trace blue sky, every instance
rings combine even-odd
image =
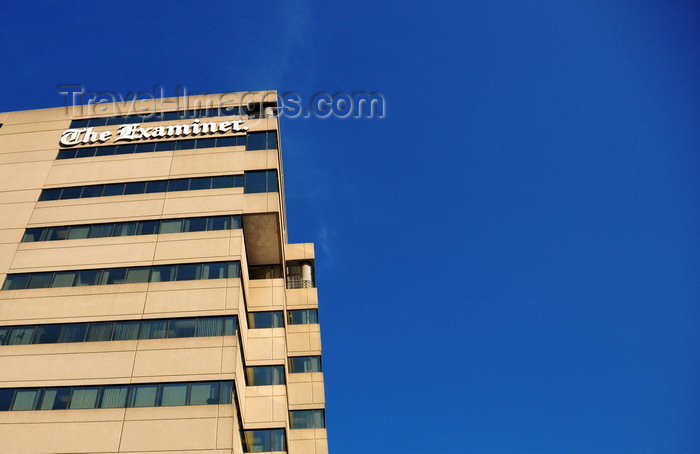
[[[3,68],[0,74],[0,112],[63,105],[56,86],[76,83],[93,92],[151,91],[158,84],[171,96],[180,84],[192,91],[216,93],[266,89],[298,93],[306,103],[317,93],[380,92],[387,99],[384,119],[281,119],[290,241],[315,242],[323,335],[329,441],[332,454],[450,452],[483,454],[516,453],[700,453],[700,232],[698,172],[700,168],[700,7],[690,1],[403,2],[392,5],[361,0],[343,6],[311,1],[256,2],[10,2],[0,16]]]

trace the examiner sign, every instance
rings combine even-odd
[[[216,122],[207,122],[201,123],[201,119],[196,119],[190,124],[181,124],[164,126],[142,127],[140,123],[121,125],[113,141],[131,141],[136,140],[181,137],[204,134],[208,135],[232,132],[246,132],[249,128],[243,125],[244,120]],[[83,144],[105,143],[110,140],[113,135],[112,131],[95,132],[93,127],[69,129],[64,132],[60,140],[60,145],[68,147]]]

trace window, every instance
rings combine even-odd
[[[10,389],[0,389],[0,411],[5,411],[9,410],[12,400],[14,394],[14,390]]]
[[[43,393],[38,410],[59,410],[68,408],[72,388],[66,387],[63,388],[52,388],[42,389]]]
[[[266,131],[264,132],[255,132],[247,134],[246,150],[256,150],[277,149],[277,135],[275,131]]]
[[[271,311],[269,312],[250,312],[247,317],[248,321],[248,327],[252,329],[284,327],[282,311]]]
[[[279,451],[286,451],[286,438],[284,429],[264,429],[260,430],[246,430],[242,431],[242,437],[243,451],[246,453]]]
[[[188,384],[176,384],[162,385],[162,390],[160,404],[162,406],[183,406],[187,404]]]
[[[30,389],[26,390],[20,389],[15,393],[14,400],[11,410],[13,411],[32,410],[38,405],[39,398],[41,394],[39,389]]]
[[[301,309],[299,310],[289,310],[287,314],[288,314],[287,321],[289,325],[306,324],[318,324],[318,309]]]
[[[322,372],[321,367],[321,356],[304,356],[302,357],[290,357],[288,360],[290,373],[303,373]]]
[[[269,170],[265,171],[245,172],[245,180],[244,193],[250,193],[277,192],[277,174],[275,170]]]
[[[290,411],[290,429],[310,429],[325,428],[325,410],[297,410],[295,411]]]
[[[240,277],[240,264],[237,260],[233,262],[219,262],[171,265],[148,267],[111,268],[99,270],[87,270],[35,273],[11,274],[7,275],[5,282],[0,290],[9,290],[60,287],[83,286],[156,282],[175,280],[189,280],[235,278]]]
[[[47,189],[42,190],[38,201],[45,201],[114,196],[149,193],[188,191],[210,189],[243,187],[245,193],[278,192],[277,170],[264,170],[262,171],[246,172],[242,175],[188,178],[167,180],[158,180],[143,182],[122,183]]]
[[[247,386],[257,386],[280,385],[285,383],[284,376],[284,366],[253,366],[245,368]]]
[[[123,385],[121,386],[102,386],[98,408],[124,408],[126,405],[126,401],[129,389],[128,386]]]

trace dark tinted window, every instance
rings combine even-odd
[[[0,389],[0,411],[8,411],[10,407],[14,393],[14,389]]]
[[[56,159],[58,160],[65,159],[71,159],[76,157],[77,150],[73,149],[67,149],[65,150],[61,150],[59,151]]]
[[[100,185],[96,186],[89,186],[84,188],[82,194],[82,198],[101,197],[103,192],[104,186]]]
[[[95,155],[96,149],[95,147],[89,147],[87,148],[81,148],[76,150],[76,158],[78,158],[91,157]]]
[[[305,356],[303,357],[289,357],[289,373],[304,373],[321,372],[321,356]]]
[[[160,221],[143,221],[139,223],[137,229],[137,234],[141,235],[154,234],[158,233],[159,229]]]
[[[266,132],[257,132],[253,133],[249,133],[247,137],[246,150],[263,150],[267,148],[267,143]]]
[[[318,324],[318,309],[303,309],[301,310],[292,310],[288,311],[288,324]]]
[[[116,146],[104,146],[102,147],[98,147],[95,156],[107,156],[114,155],[116,152]]]
[[[55,227],[47,229],[47,234],[46,238],[50,241],[66,239],[68,237],[69,229],[68,227]]]
[[[186,179],[179,179],[169,180],[167,190],[170,191],[184,191],[188,190],[189,186],[189,179],[184,178]]]
[[[33,344],[57,343],[61,329],[61,325],[43,325],[36,328],[34,335]]]
[[[70,187],[68,188],[63,188],[63,190],[61,194],[61,199],[69,199],[80,198],[82,191],[83,187]]]
[[[146,186],[146,182],[134,182],[130,183],[126,183],[124,193],[125,195],[136,194],[142,194],[145,192]]]
[[[31,277],[27,288],[33,289],[34,288],[47,288],[49,287],[53,277],[53,273],[34,273]]]
[[[166,142],[157,142],[155,147],[155,151],[170,151],[175,149],[175,146],[176,142],[174,141],[168,141]]]
[[[246,381],[248,386],[256,386],[279,385],[285,383],[284,374],[284,366],[254,366],[245,368],[246,376]]]
[[[136,145],[135,152],[138,153],[151,152],[155,151],[155,143],[141,143]]]
[[[113,196],[122,195],[124,192],[125,183],[117,183],[115,184],[109,184],[105,185],[103,193],[103,196]]]
[[[251,329],[271,328],[282,327],[284,326],[283,320],[282,311],[271,311],[267,312],[252,312],[248,313],[248,324]]]
[[[178,265],[177,270],[176,280],[194,280],[199,279],[201,272],[201,264],[183,264],[182,265]]]
[[[325,428],[325,410],[295,410],[289,412],[290,416],[290,429],[302,429]]]
[[[218,176],[212,178],[212,187],[213,189],[222,188],[229,188],[233,187],[233,176]]]
[[[27,229],[22,240],[22,242],[28,242],[41,241],[46,230],[47,229]]]
[[[184,221],[184,227],[183,231],[190,232],[205,231],[207,228],[207,218],[195,218],[193,219],[188,219]]]
[[[193,178],[190,182],[189,190],[201,190],[210,189],[211,187],[211,182],[212,178]]]
[[[126,154],[134,154],[136,145],[134,144],[125,144],[123,145],[117,145],[115,154],[119,155]]]
[[[38,201],[43,201],[58,200],[60,197],[62,190],[60,189],[43,189],[40,196]]]
[[[168,184],[168,180],[159,180],[155,181],[151,181],[147,182],[146,193],[155,193],[166,192]]]

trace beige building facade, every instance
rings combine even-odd
[[[287,240],[279,126],[275,92],[254,92],[83,106],[0,113],[0,368],[0,453],[164,453],[213,454],[258,452],[327,454],[324,389],[313,244],[289,244]]]

